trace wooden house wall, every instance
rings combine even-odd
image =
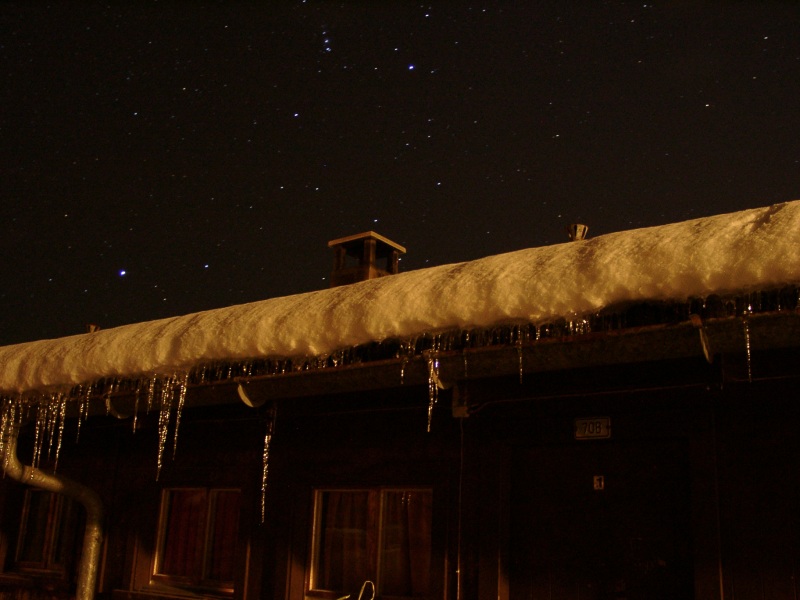
[[[503,401],[487,406],[464,422],[468,469],[474,472],[465,499],[476,506],[465,508],[465,514],[477,515],[469,520],[471,546],[463,550],[470,563],[465,598],[555,598],[656,597],[654,589],[671,598],[692,596],[694,577],[689,540],[692,524],[690,463],[692,415],[681,408],[683,402],[653,391],[633,394],[532,400],[523,394],[511,402]],[[575,418],[602,417],[612,420],[611,439],[575,440]],[[647,588],[647,596],[634,589],[648,573],[654,575],[660,569],[671,576]],[[487,561],[483,550],[491,544],[500,560],[495,569],[471,568]],[[491,522],[476,517],[486,513],[485,504],[490,497],[494,506]],[[594,477],[603,477],[603,490],[594,488]],[[669,561],[668,568],[653,566],[661,559]]]
[[[432,425],[431,433],[427,432],[427,391],[422,388],[392,391],[377,395],[373,393],[295,402],[279,409],[271,473],[269,512],[289,521],[289,526],[276,533],[275,547],[278,553],[272,590],[274,598],[302,598],[309,561],[313,489],[318,488],[356,488],[361,487],[428,488],[433,490],[433,553],[435,557],[432,567],[435,597],[445,597],[451,580],[451,530],[453,526],[457,473],[457,422],[448,416],[449,407],[441,407],[442,418]]]
[[[261,525],[260,480],[266,410],[235,406],[185,411],[175,461],[169,441],[160,478],[156,481],[157,415],[145,417],[134,435],[129,421],[92,417],[83,427],[79,444],[68,427],[58,472],[88,484],[102,495],[107,512],[107,533],[99,584],[100,597],[132,600],[177,592],[149,585],[161,488],[184,485],[232,486],[243,489],[243,506],[237,552],[236,598],[302,599],[308,563],[313,491],[316,487],[427,486],[434,490],[433,568],[436,599],[465,600],[516,598],[599,598],[797,599],[800,564],[800,445],[796,431],[800,416],[796,376],[753,381],[723,381],[717,368],[703,362],[533,375],[475,382],[442,392],[427,433],[427,389],[414,387],[277,402],[277,421],[271,450],[265,524]],[[0,483],[5,574],[0,576],[0,599],[37,600],[68,595],[69,590],[8,573],[22,486],[7,480]],[[574,419],[595,416],[611,418],[611,439],[575,440]],[[450,405],[454,395],[473,406],[469,417],[454,419]],[[593,490],[594,476],[604,476],[604,490]]]
[[[796,431],[800,407],[797,401],[796,376],[724,383],[712,369],[706,381],[672,372],[676,384],[623,390],[619,382],[575,397],[536,397],[537,382],[529,388],[509,382],[494,382],[493,399],[464,422],[467,463],[466,491],[463,512],[467,524],[462,552],[467,563],[463,598],[700,598],[795,599],[798,595],[797,575],[800,558],[800,488],[796,475],[800,466],[800,446]],[[610,417],[613,437],[607,440],[575,440],[574,419],[593,416]],[[592,490],[593,475],[604,475],[605,490]],[[471,396],[487,396],[486,390],[471,390]]]
[[[800,485],[797,480],[800,469],[800,441],[798,437],[798,424],[800,420],[800,404],[795,379],[770,386],[768,394],[754,386],[742,385],[720,397],[717,414],[722,562],[724,570],[724,589],[726,598],[798,598],[800,587],[797,579],[800,574]]]
[[[94,489],[102,498],[105,514],[105,539],[98,580],[99,597],[134,597],[142,591],[169,596],[177,591],[149,586],[152,556],[156,541],[161,492],[164,487],[203,486],[241,488],[243,501],[236,561],[238,565],[236,586],[241,596],[246,585],[260,587],[260,562],[245,550],[260,545],[258,526],[253,521],[260,512],[260,485],[261,459],[265,427],[262,414],[243,407],[189,410],[184,413],[180,428],[177,452],[173,461],[173,441],[171,436],[165,449],[160,477],[156,481],[158,445],[157,414],[139,416],[137,432],[132,433],[132,419],[119,421],[111,417],[91,417],[82,425],[78,442],[74,425],[67,427],[57,472]],[[4,558],[5,574],[0,576],[0,598],[17,587],[8,572],[13,571],[13,548],[24,486],[14,481],[3,481],[1,497],[15,506],[3,514],[3,531],[11,549]],[[22,581],[25,586],[37,586],[47,592],[55,588],[74,591],[74,580],[67,585],[49,578],[26,573]],[[29,463],[31,455],[31,432],[26,432],[21,438],[19,454],[21,460]]]

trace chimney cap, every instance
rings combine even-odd
[[[368,231],[361,233],[352,235],[332,240],[328,242],[328,247],[332,248],[338,246],[349,247],[355,245],[355,242],[360,242],[367,239],[373,239],[381,242],[396,250],[402,254],[406,254],[406,248],[373,231]]]
[[[585,239],[588,233],[588,226],[584,224],[576,223],[575,224],[571,224],[566,227],[566,230],[570,240],[573,241],[580,241]]]

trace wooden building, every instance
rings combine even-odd
[[[112,600],[205,597],[290,600],[354,598],[523,599],[796,599],[800,590],[800,461],[798,379],[800,324],[797,282],[678,302],[645,299],[580,319],[448,329],[364,343],[324,357],[213,361],[181,377],[109,378],[49,399],[60,410],[36,411],[29,396],[5,395],[2,448],[7,460],[18,433],[20,461],[38,460],[39,470],[57,475],[91,489],[103,506],[103,535],[91,595]],[[75,597],[86,513],[79,501],[6,477],[0,486],[0,597],[24,600]]]

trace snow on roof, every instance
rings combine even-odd
[[[750,291],[800,282],[800,200],[777,205],[650,228],[613,233],[586,240],[518,251],[472,261],[403,273],[341,287],[109,329],[81,335],[0,347],[0,390],[6,393],[27,392],[94,381],[106,377],[132,377],[174,374],[211,361],[271,357],[297,357],[326,355],[338,349],[393,338],[404,338],[438,330],[485,327],[516,322],[541,323],[560,317],[587,315],[622,303],[652,300],[684,301],[691,297]]]

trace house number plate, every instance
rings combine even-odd
[[[611,423],[609,417],[594,417],[590,418],[581,418],[575,419],[575,439],[607,439],[611,437]]]

